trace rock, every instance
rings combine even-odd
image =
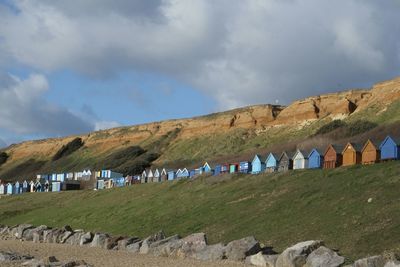
[[[93,238],[93,233],[89,232],[87,232],[83,234],[80,238],[79,245],[82,246],[86,244],[91,243]]]
[[[61,234],[60,235],[58,239],[59,242],[58,243],[64,244],[68,238],[69,238],[74,235],[74,232],[70,231],[66,231]]]
[[[221,260],[225,258],[225,251],[226,247],[221,243],[217,243],[219,244],[209,245],[205,247],[201,250],[195,252],[190,256],[193,258],[198,260],[211,261],[217,261]]]
[[[140,248],[139,253],[143,254],[147,254],[149,251],[149,247],[151,243],[165,239],[165,235],[163,231],[161,230],[155,234],[144,239]]]
[[[66,225],[61,228],[61,229],[65,231],[72,232],[73,232],[73,229],[68,225]]]
[[[124,238],[118,241],[118,250],[126,250],[128,246],[141,240],[137,237],[127,237],[129,238]]]
[[[22,239],[24,232],[25,231],[28,229],[30,229],[35,228],[30,224],[22,224],[18,226],[16,231],[15,233],[15,237],[18,239]]]
[[[207,239],[205,234],[203,233],[197,233],[190,235],[180,240],[181,245],[177,250],[175,255],[181,258],[192,257],[192,254],[202,250],[207,246]]]
[[[249,256],[246,259],[246,264],[265,267],[275,267],[275,264],[277,259],[279,255],[264,255],[261,251],[257,253],[257,254]]]
[[[96,233],[93,238],[92,243],[91,241],[90,247],[94,247],[105,248],[107,240],[110,236],[108,234],[100,233]]]
[[[70,261],[59,266],[64,267],[78,267],[76,266],[83,267],[90,267],[90,265],[88,265],[85,261],[81,260],[77,260],[73,261]]]
[[[385,267],[400,267],[400,261],[396,260],[389,260],[389,262],[388,260],[384,266]]]
[[[379,255],[380,256],[374,256],[366,258],[360,259],[356,261],[355,262],[353,266],[356,267],[384,267],[385,265],[385,261],[383,257]]]
[[[307,258],[307,259],[305,267],[337,267],[342,266],[345,260],[345,258],[340,256],[335,252],[323,246],[322,246],[312,252]]]
[[[258,253],[261,249],[259,242],[254,238],[255,237],[250,236],[242,239],[236,240],[235,240],[227,244],[226,249],[225,256],[226,254],[227,259],[235,261],[242,261],[248,256]]]
[[[307,257],[315,250],[324,244],[323,243],[322,241],[305,241],[288,248],[279,256],[276,262],[276,267],[302,267],[305,265]]]
[[[180,238],[177,234],[173,236],[169,237],[149,244],[147,253],[149,253],[155,256],[170,256],[173,251],[176,251],[177,248],[181,246],[181,243],[179,242]]]
[[[44,230],[46,230],[50,228],[45,225],[41,225],[41,226],[34,228],[25,230],[23,234],[23,239],[26,241],[33,241],[33,237],[36,232],[39,236],[39,242],[40,240],[40,236],[43,235]]]
[[[137,253],[140,251],[140,247],[141,247],[143,241],[139,240],[141,241],[138,241],[126,246],[126,250],[130,252]]]
[[[9,261],[15,261],[28,260],[33,258],[32,256],[28,255],[21,255],[17,253],[9,252],[0,251],[0,262]]]
[[[67,238],[64,243],[66,244],[73,245],[80,245],[80,240],[82,236],[83,234],[84,236],[84,232],[81,231],[83,230],[76,231],[78,230],[75,230],[72,235]]]
[[[106,238],[105,247],[105,248],[110,250],[113,249],[117,249],[118,247],[118,242],[124,238],[125,237],[119,236],[115,237],[110,237]]]

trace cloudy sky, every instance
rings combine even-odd
[[[349,88],[370,87],[374,82],[400,76],[400,0],[196,0],[0,0],[0,146],[29,139],[68,135],[122,125],[128,125],[173,118],[188,117],[250,104],[267,103],[287,104],[297,98]]]

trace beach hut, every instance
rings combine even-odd
[[[146,170],[144,170],[141,175],[141,183],[147,183],[147,174]]]
[[[29,186],[30,190],[28,191],[33,192],[37,191],[35,189],[35,182],[34,181],[30,181]]]
[[[22,192],[19,190],[22,190],[22,188],[19,182],[17,181],[14,185],[14,194],[19,194]]]
[[[61,181],[52,181],[51,186],[51,192],[60,192],[61,190]]]
[[[342,165],[345,166],[349,166],[362,163],[361,162],[361,149],[362,149],[358,144],[352,143],[347,143],[347,144],[343,150],[342,153],[343,161]]]
[[[14,185],[11,183],[9,183],[6,185],[7,191],[6,193],[9,195],[11,195],[15,193],[14,190]]]
[[[389,136],[387,136],[384,141],[380,144],[379,148],[381,152],[381,160],[385,161],[388,160],[396,160],[400,159],[400,142],[397,140]]]
[[[251,162],[247,161],[242,161],[241,163],[240,161],[239,168],[239,172],[242,173],[250,173],[251,171]]]
[[[278,163],[279,156],[273,153],[269,153],[269,154],[266,159],[265,163],[266,167],[266,172],[271,173],[277,171]]]
[[[161,182],[161,175],[158,169],[157,169],[154,171],[153,180],[152,182]]]
[[[29,184],[25,179],[22,185],[22,191],[23,193],[28,192],[29,192]]]
[[[116,178],[112,178],[109,180],[113,180],[114,187],[121,187],[125,186],[125,177],[120,177]]]
[[[323,167],[324,159],[321,152],[317,149],[313,149],[308,156],[308,168],[312,169],[321,168]]]
[[[168,181],[171,181],[175,179],[176,178],[175,174],[176,175],[175,171],[171,170],[172,171],[168,171],[167,176]]]
[[[154,174],[152,170],[150,169],[147,173],[147,183],[149,183],[153,182],[154,176]]]
[[[181,172],[177,172],[177,177],[178,179],[187,178],[189,177],[189,171],[185,168],[181,170],[177,170]]]
[[[0,195],[2,195],[6,194],[6,189],[4,184],[0,184]]]
[[[202,174],[203,172],[203,167],[199,167],[199,168],[194,169],[194,176],[197,176]]]
[[[214,170],[214,174],[212,175],[216,176],[221,174],[221,167],[223,166],[219,165],[216,165]]]
[[[100,180],[97,180],[96,188],[97,190],[101,190],[105,188],[105,181],[102,179],[98,179]]]
[[[228,173],[229,173],[229,164],[222,164],[221,167],[221,171],[220,172],[221,174]]]
[[[297,149],[293,157],[293,169],[295,170],[300,169],[304,169],[308,167],[308,154],[307,154],[303,151],[299,149]]]
[[[343,147],[336,145],[334,145],[330,144],[327,148],[324,154],[324,159],[323,168],[325,169],[329,169],[336,168],[342,165],[343,161],[343,157],[341,153],[343,149]]]
[[[287,152],[283,152],[280,157],[278,161],[278,171],[281,172],[287,171],[291,169],[293,169],[293,165],[292,154]]]
[[[160,175],[160,181],[162,182],[167,181],[168,177],[167,172],[165,168],[163,168]]]
[[[211,173],[212,170],[209,164],[206,162],[203,166],[202,168],[204,173]]]
[[[190,170],[189,173],[189,178],[192,178],[196,176],[196,170]]]
[[[229,166],[229,173],[235,173],[239,171],[239,169],[240,163],[231,163]]]
[[[380,151],[378,145],[377,146],[378,143],[373,141],[369,139],[365,144],[362,149],[361,152],[361,163],[364,164],[373,164],[379,162],[380,158]]]
[[[265,163],[261,156],[259,155],[255,155],[253,159],[251,165],[252,163],[252,169],[251,173],[254,174],[258,174],[264,171],[265,169]]]
[[[39,182],[41,181],[37,181],[35,184],[34,189],[35,187],[35,192],[42,192],[43,190],[43,185]]]

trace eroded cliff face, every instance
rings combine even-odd
[[[383,109],[392,102],[400,99],[400,77],[395,79],[375,84],[371,90],[353,90],[311,97],[294,102],[287,107],[274,105],[257,105],[209,115],[188,119],[171,120],[127,127],[116,128],[92,133],[80,136],[91,153],[102,153],[122,147],[128,142],[132,144],[142,143],[149,139],[164,136],[174,131],[178,132],[175,141],[211,134],[225,133],[230,130],[240,128],[252,130],[286,126],[301,127],[306,122],[310,122],[328,117],[333,118],[345,118],[372,105],[378,105]],[[24,142],[5,149],[10,155],[10,162],[27,158],[48,159],[63,145],[71,141],[74,137],[52,139]]]

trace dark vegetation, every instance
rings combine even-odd
[[[346,122],[342,120],[334,120],[319,128],[314,135],[321,135],[331,133],[335,131],[337,133],[335,133],[337,137],[352,137],[361,134],[370,130],[378,126],[378,124],[376,123],[365,120],[359,120],[348,122]]]
[[[8,158],[9,158],[9,155],[5,152],[0,152],[0,166],[5,163],[6,163]]]
[[[43,167],[46,163],[46,161],[40,161],[33,159],[29,159],[13,167],[2,173],[1,177],[6,179],[13,180],[21,180],[28,179],[32,177],[32,173],[35,173]]]
[[[342,120],[334,120],[326,124],[321,127],[316,131],[315,135],[326,134],[331,132],[339,128],[346,126],[346,123]]]
[[[84,143],[81,138],[78,137],[74,139],[67,144],[62,146],[56,153],[53,157],[53,159],[51,160],[55,161],[67,156],[73,153],[83,146],[84,144]]]

